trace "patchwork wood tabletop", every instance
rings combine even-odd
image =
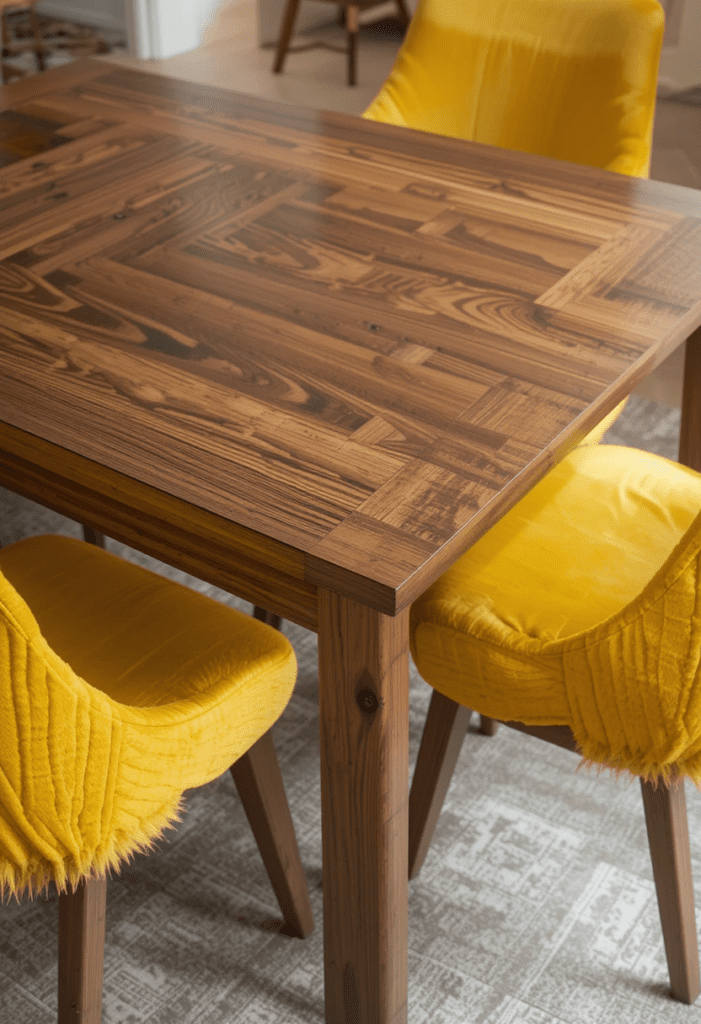
[[[129,491],[143,487],[144,516],[156,516],[152,489],[162,492],[174,525],[179,500],[202,510],[215,545],[235,526],[238,544],[257,562],[262,544],[291,593],[278,599],[279,611],[313,626],[315,586],[328,584],[391,615],[410,601],[701,322],[701,194],[688,190],[267,101],[87,60],[3,89],[0,119],[0,414],[5,455],[21,459],[25,445],[51,441],[53,461],[84,459],[122,475]],[[270,603],[241,574],[237,591]],[[133,541],[114,508],[113,534]],[[234,582],[224,569],[211,581],[230,588]],[[203,549],[180,566],[196,571]],[[110,495],[95,493],[91,500],[109,506]]]
[[[318,113],[86,60],[4,88],[0,98],[0,484],[254,603],[318,631],[326,1021],[330,1024],[403,1024],[407,1021],[408,709],[408,604],[676,346],[687,338],[682,458],[701,469],[701,193],[330,114]]]

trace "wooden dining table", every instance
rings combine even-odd
[[[407,1020],[407,870],[409,609],[412,602],[679,344],[687,341],[680,459],[701,470],[701,192],[271,101],[86,60],[0,89],[0,484],[318,633],[326,1021],[330,1024],[401,1024]]]

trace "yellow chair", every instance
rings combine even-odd
[[[611,446],[589,446],[574,450],[414,603],[411,612],[411,650],[420,673],[434,691],[410,792],[410,878],[421,868],[469,721],[470,709],[580,753],[587,762],[640,778],[672,993],[683,1002],[693,1003],[699,992],[699,968],[683,780],[686,775],[698,784],[701,774],[701,475],[649,453]]]
[[[421,0],[390,76],[364,115],[369,119],[644,177],[649,169],[658,68],[665,19],[658,0],[482,0],[478,4],[459,0]]]
[[[313,928],[311,907],[281,777],[269,731],[289,701],[297,674],[294,652],[283,635],[234,610],[79,540],[39,535],[0,549],[0,894],[32,894],[53,882],[59,890],[59,1023],[97,1024],[100,1020],[105,909],[105,874],[117,870],[136,851],[147,851],[178,816],[184,790],[209,782],[230,767],[282,910],[287,933],[305,937]]]
[[[389,77],[363,116],[376,121],[645,177],[649,171],[658,69],[664,28],[664,14],[657,0],[421,0]],[[585,443],[598,443],[623,409],[623,401],[585,438]]]

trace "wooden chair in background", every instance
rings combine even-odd
[[[387,0],[325,0],[336,4],[339,9],[339,21],[345,20],[347,39],[346,48],[320,41],[313,41],[294,46],[290,46],[301,0],[287,0],[284,12],[273,69],[276,74],[282,72],[286,57],[289,52],[298,52],[319,47],[346,53],[348,61],[348,83],[351,87],[357,83],[357,38],[360,12],[380,5]],[[407,27],[412,18],[404,0],[395,0],[400,19]]]
[[[2,58],[11,57],[31,49],[35,55],[37,71],[43,71],[45,67],[44,57],[48,51],[43,40],[35,7],[38,0],[0,0],[0,19],[2,23]],[[32,38],[24,40],[12,39],[7,17],[8,10],[27,10],[32,30]],[[8,82],[13,77],[22,77],[25,72],[1,60],[2,83]]]

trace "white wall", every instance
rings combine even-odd
[[[131,51],[142,59],[170,57],[196,48],[202,41],[204,33],[217,8],[221,6],[222,0],[123,0],[126,4],[127,27]]]

